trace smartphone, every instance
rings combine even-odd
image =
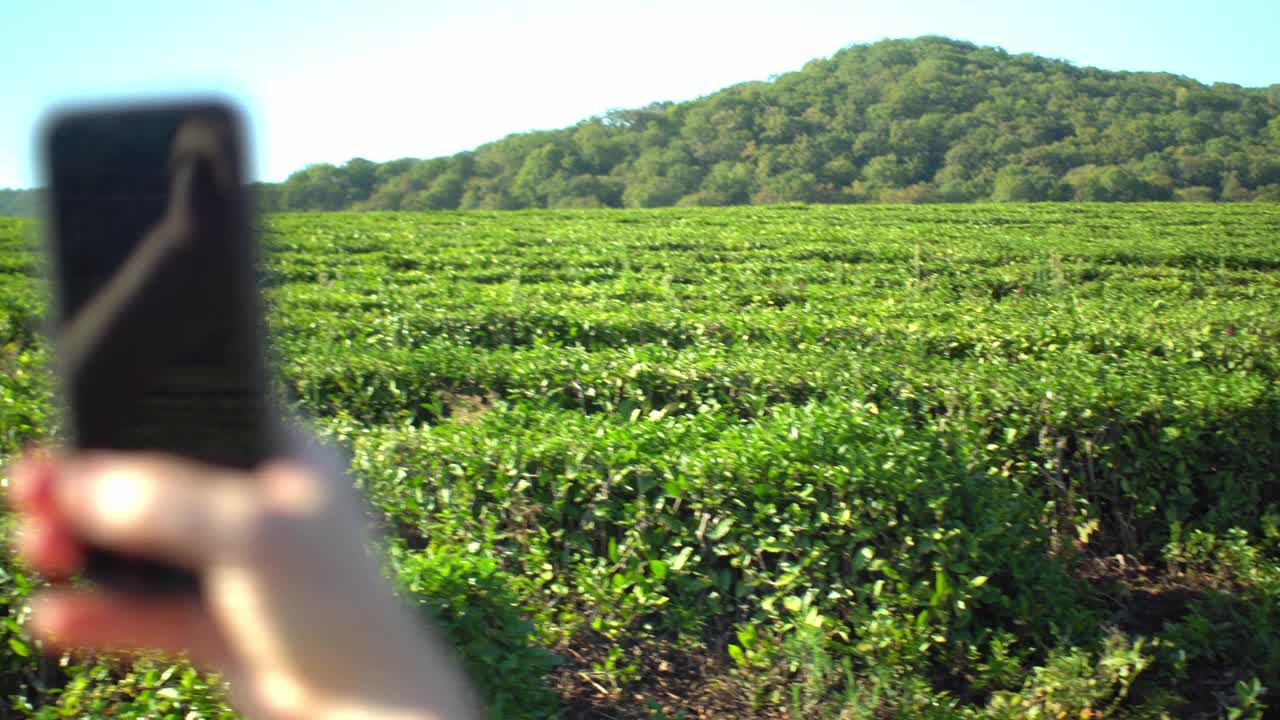
[[[257,259],[244,177],[243,134],[239,111],[222,100],[81,107],[53,114],[44,129],[42,153],[48,191],[46,229],[52,295],[50,324],[66,442],[73,449],[149,450],[176,454],[204,462],[247,470],[270,456],[278,445],[268,388],[256,267]],[[145,559],[92,548],[84,577],[115,589],[139,592],[197,591],[192,574]]]

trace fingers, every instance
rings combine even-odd
[[[59,517],[85,543],[165,561],[196,571],[241,552],[248,529],[260,511],[249,474],[156,454],[91,452],[64,459],[57,464],[53,494]]]
[[[54,460],[47,454],[28,453],[10,467],[6,480],[8,505],[21,514],[14,544],[17,554],[37,572],[54,579],[61,579],[76,573],[83,561],[83,548],[60,518],[53,493],[55,470]]]
[[[54,460],[48,453],[38,452],[25,453],[8,468],[6,480],[6,498],[10,508],[21,513],[46,514],[53,510],[53,500],[52,491],[54,475]]]
[[[156,650],[169,655],[187,655],[193,662],[208,668],[224,667],[231,656],[222,636],[198,600],[193,598],[157,598],[122,597],[96,591],[58,590],[39,594],[32,602],[30,626],[34,636],[56,651],[73,649],[103,653],[130,653],[142,650]]]
[[[324,515],[348,488],[331,481],[333,460],[320,446],[295,439],[290,456],[269,462],[252,474],[154,453],[92,451],[66,456],[28,454],[9,468],[8,503],[22,515],[16,544],[19,553],[37,572],[58,579],[76,573],[90,544],[169,562],[198,572],[212,561],[229,559],[255,540],[251,530],[266,512]]]
[[[84,547],[73,535],[65,523],[58,522],[49,517],[33,515],[22,519],[17,535],[15,549],[18,556],[33,569],[45,577],[55,580],[65,579],[77,573],[83,565],[85,558]]]

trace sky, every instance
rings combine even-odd
[[[612,109],[696,98],[729,85],[798,70],[810,59],[828,57],[845,46],[890,38],[940,35],[1112,70],[1168,71],[1207,83],[1228,82],[1256,88],[1280,82],[1280,55],[1275,34],[1280,25],[1280,1],[1244,0],[1219,4],[1178,0],[981,1],[733,0],[636,1],[584,0],[350,1],[314,0],[134,1],[0,0],[0,67],[5,68],[0,107],[0,187],[31,187],[42,181],[34,142],[48,109],[61,104],[212,92],[236,100],[248,118],[253,178],[277,182],[310,163],[445,156],[521,131],[563,127]]]

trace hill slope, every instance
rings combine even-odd
[[[738,84],[693,101],[613,111],[564,129],[517,134],[457,155],[427,160],[403,159],[380,164],[357,158],[341,166],[320,163],[294,173],[283,183],[258,185],[264,209],[420,209],[699,205],[785,202],[877,202],[1091,200],[1280,200],[1280,83],[1253,89],[1222,83],[1211,86],[1170,74],[1111,72],[934,36],[853,46],[770,81]],[[1,214],[26,214],[28,198],[10,197],[16,209]]]
[[[771,81],[739,84],[693,101],[611,112],[566,129],[519,134],[450,157],[377,164],[357,158],[342,166],[314,165],[267,189],[264,200],[270,209],[406,209],[704,205],[798,201],[818,202],[1028,200],[1280,200],[1280,84],[1257,90],[1224,83],[1211,86],[1170,74],[1113,72],[936,37],[853,46]]]

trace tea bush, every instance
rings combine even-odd
[[[644,654],[670,647],[704,660],[705,681],[742,715],[813,717],[1260,717],[1279,682],[1280,494],[1280,207],[1252,205],[879,206],[446,213],[286,214],[265,217],[263,283],[280,390],[324,438],[349,450],[352,476],[388,537],[386,557],[398,587],[454,644],[495,717],[551,717],[574,681],[621,717],[675,716],[707,710],[663,695]],[[10,562],[0,577],[8,607],[0,680],[15,712],[42,718],[108,710],[121,716],[222,717],[215,681],[155,659],[133,668],[42,660],[21,631],[21,606],[35,581]],[[40,324],[45,307],[30,225],[0,220],[0,456],[57,433]]]

